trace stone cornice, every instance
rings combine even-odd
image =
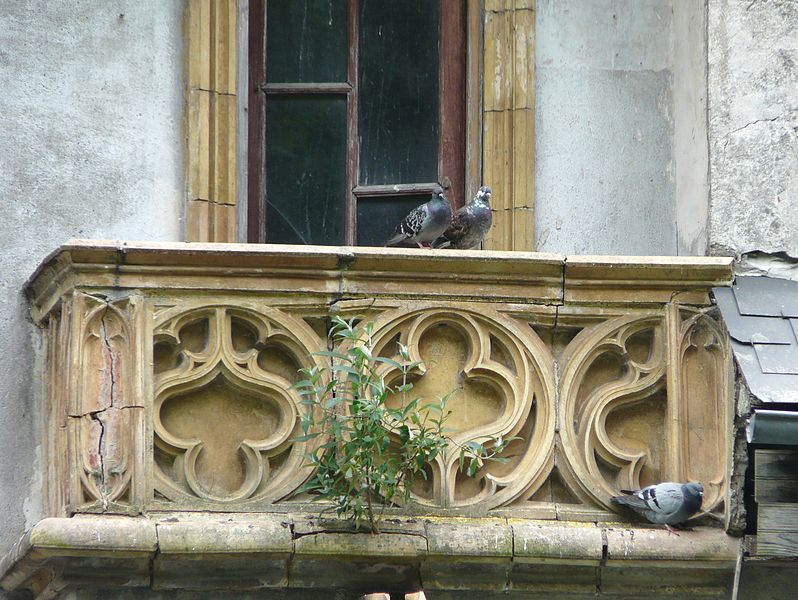
[[[216,289],[283,295],[301,294],[331,301],[372,297],[453,300],[478,297],[481,301],[557,305],[568,304],[645,305],[675,301],[682,304],[707,305],[709,288],[731,284],[733,259],[720,257],[660,257],[564,256],[546,253],[436,250],[383,248],[233,244],[166,243],[89,240],[71,240],[49,256],[36,271],[26,286],[34,320],[41,321],[64,294],[77,287],[96,290],[164,288],[194,290]]]
[[[454,589],[456,573],[475,568],[482,590],[537,589],[545,579],[547,591],[594,592],[598,585],[605,594],[614,591],[676,592],[683,586],[693,592],[723,597],[733,575],[741,542],[718,529],[700,528],[677,537],[659,528],[608,524],[565,524],[530,520],[495,518],[393,518],[379,535],[352,531],[347,523],[300,514],[178,514],[151,517],[93,516],[42,519],[0,562],[0,582],[5,590],[31,586],[40,598],[67,585],[62,573],[72,579],[90,575],[94,585],[192,589],[331,588],[341,584],[341,560],[367,567],[372,586],[409,584],[422,581],[426,590]],[[636,566],[645,568],[631,581],[619,575]],[[580,582],[579,568],[589,569],[590,580]],[[546,565],[559,565],[554,572],[546,570]],[[700,570],[701,582],[694,580]]]

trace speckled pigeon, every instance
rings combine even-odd
[[[439,189],[432,193],[432,199],[426,203],[415,208],[399,223],[390,239],[385,244],[386,246],[399,244],[405,241],[415,242],[420,247],[428,245],[442,234],[449,224],[452,218],[451,205]]]
[[[659,484],[648,486],[640,490],[634,491],[621,490],[624,495],[611,497],[612,502],[626,506],[645,517],[649,522],[664,525],[670,533],[674,530],[670,526],[684,523],[701,508],[703,492],[703,486],[699,483],[689,483],[683,484],[671,482],[664,482]]]
[[[441,236],[433,242],[433,247],[440,248],[469,249],[479,246],[492,225],[492,214],[490,204],[491,188],[487,186],[481,186],[471,202],[457,211],[452,219],[451,223]]]

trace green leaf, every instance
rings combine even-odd
[[[403,368],[403,365],[397,361],[391,358],[381,356],[373,357],[373,361],[377,363],[383,363],[393,367],[400,370]]]
[[[314,387],[316,382],[308,379],[304,379],[296,382],[288,389],[312,388]]]
[[[353,367],[346,365],[333,365],[330,369],[334,372],[338,373],[339,372],[343,372],[360,377],[363,373],[361,371]]]
[[[403,408],[403,418],[406,418],[408,414],[409,414],[413,411],[417,410],[417,406],[420,398],[416,398],[407,403]]]
[[[317,437],[322,434],[320,432],[314,432],[292,438],[291,441],[297,443],[308,441]]]
[[[335,407],[341,403],[344,399],[340,397],[333,397],[326,401],[323,405],[325,409],[331,409]]]
[[[372,358],[372,354],[369,348],[365,345],[356,345],[352,350],[354,353],[362,355],[365,358],[370,360]]]

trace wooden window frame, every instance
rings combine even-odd
[[[482,249],[530,251],[535,249],[535,0],[464,0],[467,24],[466,49],[465,189],[465,198],[470,198],[482,183],[492,185],[493,226]],[[248,0],[186,0],[186,60],[187,78],[185,115],[186,139],[186,240],[193,242],[245,242],[248,197],[247,144],[249,117],[257,119],[257,114],[248,115],[244,90],[248,77]]]
[[[358,102],[359,0],[347,0],[347,36],[349,51],[346,83],[267,83],[266,78],[266,0],[250,0],[249,29],[248,148],[247,241],[258,243],[266,242],[265,201],[266,171],[264,151],[267,145],[265,116],[267,96],[288,95],[341,94],[347,97],[347,153],[345,183],[346,194],[345,220],[345,245],[357,245],[357,203],[360,198],[409,195],[430,192],[439,184],[448,190],[448,196],[454,207],[463,206],[466,194],[466,4],[461,0],[441,0],[439,45],[440,51],[439,69],[440,103],[438,123],[438,182],[380,185],[359,185]]]

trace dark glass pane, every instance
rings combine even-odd
[[[439,108],[439,55],[438,42],[439,20],[439,2],[431,0],[360,0],[359,85],[360,183],[365,185],[437,181],[438,116]]]
[[[266,74],[268,82],[346,82],[348,61],[346,3],[344,0],[268,0],[266,8],[266,29],[267,55]]]
[[[346,100],[344,96],[271,96],[266,101],[266,241],[273,243],[324,244],[344,244],[345,220],[346,122]]]
[[[383,246],[386,240],[390,238],[395,228],[412,209],[428,201],[432,195],[428,193],[418,195],[391,197],[359,198],[357,205],[357,244],[361,246]],[[412,241],[409,245],[417,247]]]

